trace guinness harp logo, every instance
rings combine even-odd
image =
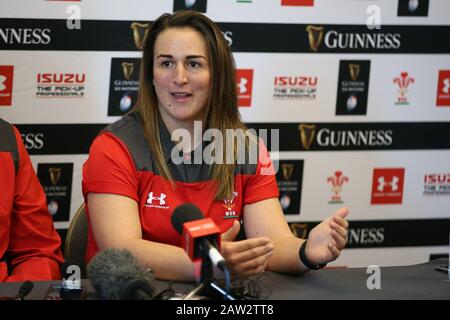
[[[349,69],[350,75],[352,80],[355,81],[358,79],[360,71],[360,64],[349,64]]]
[[[308,235],[308,225],[304,223],[291,223],[290,226],[290,228],[294,236],[301,238],[306,239]]]
[[[282,172],[284,180],[289,181],[291,178],[293,172],[294,166],[293,164],[284,163],[283,162],[281,166],[282,168]]]
[[[133,32],[133,36],[135,45],[137,49],[142,50],[143,48],[143,43],[144,43],[147,32],[147,28],[149,27],[149,23],[142,23],[135,22],[131,23],[131,28]]]
[[[301,124],[299,125],[300,137],[301,143],[304,149],[309,150],[309,149],[311,145],[314,140],[316,128],[316,125],[312,124]]]
[[[124,77],[126,80],[130,80],[132,73],[133,75],[134,67],[134,63],[126,62],[122,62],[122,64],[121,64]]]
[[[50,176],[50,180],[52,184],[53,185],[55,186],[59,182],[61,175],[62,168],[56,168],[50,167],[48,171]]]
[[[308,33],[308,38],[310,47],[312,51],[317,52],[320,45],[323,39],[323,33],[324,28],[322,27],[318,27],[310,25],[309,25],[305,28]]]

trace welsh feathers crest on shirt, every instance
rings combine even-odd
[[[238,196],[238,192],[233,192],[233,197],[232,195],[231,199],[224,199],[223,201],[224,203],[222,204],[226,210],[223,218],[226,219],[238,218],[238,212],[235,211],[235,207],[236,205],[235,201]]]

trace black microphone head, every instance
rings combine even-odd
[[[191,203],[187,203],[179,206],[175,209],[172,215],[171,220],[173,226],[180,235],[183,231],[183,225],[184,223],[196,220],[203,219],[204,217],[202,213],[198,207]]]
[[[147,289],[152,287],[150,285],[154,278],[153,273],[139,264],[133,254],[129,251],[125,249],[107,249],[98,253],[87,266],[87,272],[93,286],[96,290],[99,298],[109,300],[117,300],[121,299],[120,292],[127,281],[137,279],[147,282],[149,285]],[[151,292],[147,292],[150,296],[154,293],[152,289]]]
[[[34,283],[29,280],[26,280],[21,286],[18,293],[16,297],[19,299],[22,299],[30,293],[34,286]]]
[[[153,289],[151,287],[149,282],[141,279],[132,279],[125,281],[120,290],[119,294],[120,300],[151,300],[152,298]]]

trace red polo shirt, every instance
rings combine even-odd
[[[174,145],[167,130],[161,122],[160,131],[164,154],[174,177],[175,188],[158,173],[139,122],[136,115],[125,117],[113,124],[95,139],[90,149],[89,159],[84,163],[82,188],[86,202],[88,193],[107,193],[123,195],[135,200],[138,204],[143,239],[181,247],[182,238],[172,226],[171,217],[174,209],[185,203],[192,203],[199,207],[206,217],[211,217],[223,232],[229,229],[235,219],[241,219],[243,206],[270,198],[278,197],[278,188],[270,159],[264,144],[260,142],[259,151],[262,160],[253,165],[238,165],[235,171],[234,196],[230,199],[215,201],[216,182],[209,177],[209,164],[175,164],[171,162],[170,152]],[[97,253],[98,249],[89,223],[89,237],[86,257],[88,261]],[[87,214],[89,214],[89,203],[87,203]]]

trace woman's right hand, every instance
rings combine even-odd
[[[264,272],[272,255],[274,246],[267,237],[260,237],[239,241],[234,241],[240,229],[240,223],[235,220],[233,225],[229,230],[222,234],[221,254],[224,258],[232,276],[239,278],[247,278],[258,274]]]

